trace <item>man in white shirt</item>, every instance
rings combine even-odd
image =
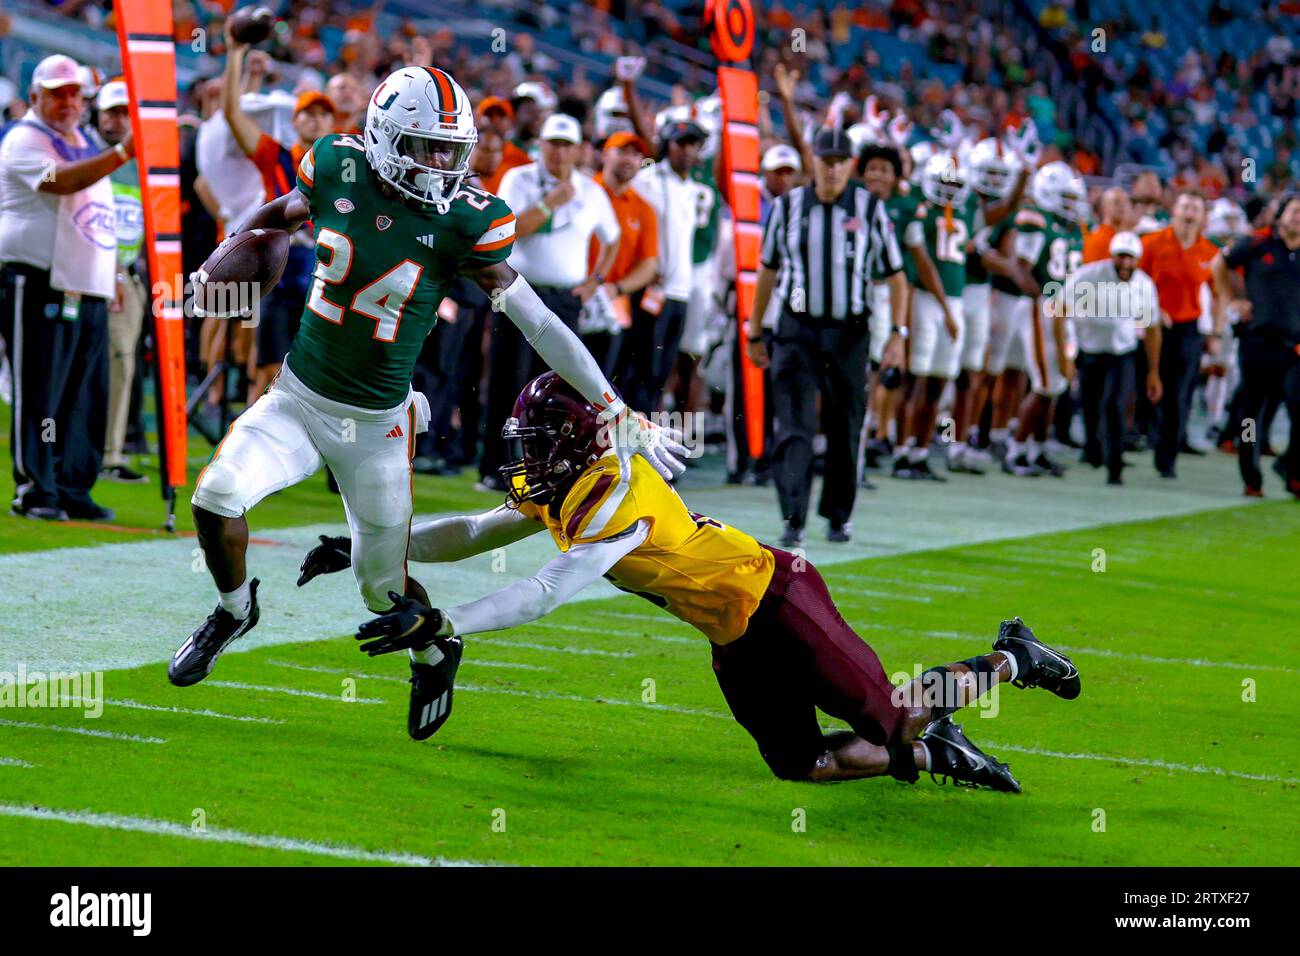
[[[539,161],[506,170],[497,193],[516,214],[515,243],[507,263],[525,278],[548,308],[575,332],[582,306],[601,285],[617,253],[620,234],[618,220],[604,188],[577,170],[576,163],[583,138],[579,121],[564,113],[553,113],[541,124]],[[493,317],[483,455],[480,460],[480,485],[487,490],[504,491],[498,469],[506,463],[506,450],[500,432],[523,385],[544,368],[513,322],[498,314]],[[593,234],[602,246],[593,269],[588,273],[588,254]]]
[[[1110,257],[1082,266],[1067,280],[1063,297],[1068,317],[1074,322],[1079,348],[1078,365],[1086,438],[1083,460],[1094,467],[1107,466],[1109,485],[1122,485],[1124,423],[1132,388],[1139,332],[1144,332],[1143,340],[1149,362],[1145,393],[1150,401],[1158,403],[1162,389],[1159,373],[1160,328],[1157,291],[1151,278],[1136,265],[1142,253],[1142,242],[1134,232],[1117,232],[1109,246]]]
[[[8,132],[0,148],[0,332],[11,347],[14,372],[12,447],[15,485],[13,513],[46,520],[110,520],[114,515],[89,497],[103,457],[108,387],[108,304],[117,291],[117,247],[113,192],[108,176],[135,156],[131,132],[115,145],[100,151],[78,128],[83,108],[82,81],[77,62],[59,54],[43,59],[34,71],[30,93],[32,110]]]
[[[675,363],[691,292],[697,185],[691,176],[707,133],[693,120],[684,119],[670,123],[661,130],[659,140],[662,158],[639,172],[631,184],[655,211],[659,233],[659,278],[634,301],[632,328],[621,358],[622,370],[615,380],[629,402],[634,395],[646,411],[658,410],[661,391]]]

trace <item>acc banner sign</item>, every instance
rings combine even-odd
[[[169,497],[173,488],[186,484],[187,438],[185,387],[183,307],[184,283],[181,255],[179,139],[173,17],[171,0],[115,0],[116,22],[125,78],[129,88],[145,230],[145,244],[153,289],[151,298],[160,382],[159,430],[164,494]]]
[[[751,458],[762,454],[764,443],[764,401],[762,372],[749,359],[746,347],[746,325],[753,306],[761,244],[759,179],[760,145],[758,130],[758,80],[748,64],[753,48],[755,24],[751,0],[708,0],[705,10],[705,28],[710,31],[712,49],[721,62],[716,73],[723,107],[723,169],[734,222],[735,257],[737,266],[737,317],[742,367],[743,402],[747,442]]]

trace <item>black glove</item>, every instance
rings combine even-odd
[[[345,536],[333,537],[319,535],[321,544],[307,553],[300,567],[300,575],[296,583],[300,588],[317,575],[333,573],[347,569],[351,566],[350,551],[350,539]]]
[[[445,620],[441,610],[429,608],[418,602],[390,591],[388,596],[394,603],[393,609],[361,625],[356,636],[356,640],[368,642],[360,645],[360,650],[372,656],[404,649],[425,650],[439,639],[437,633]]]

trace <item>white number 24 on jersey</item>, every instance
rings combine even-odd
[[[407,258],[356,292],[346,310],[371,318],[377,323],[372,338],[382,342],[395,342],[403,311],[419,281],[423,267]],[[330,261],[317,263],[307,305],[309,309],[326,321],[342,325],[345,308],[326,298],[326,285],[336,285],[346,280],[352,264],[353,244],[346,235],[323,227],[317,234],[317,243],[331,251]]]

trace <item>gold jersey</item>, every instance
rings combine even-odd
[[[543,522],[562,552],[577,544],[595,542],[624,533],[643,519],[651,526],[647,539],[616,563],[606,577],[619,588],[646,598],[704,633],[713,643],[726,644],[743,634],[773,575],[775,557],[750,536],[709,517],[689,511],[678,493],[640,456],[632,458],[626,477],[616,456],[608,453],[579,477],[557,509],[525,501],[520,512]]]

